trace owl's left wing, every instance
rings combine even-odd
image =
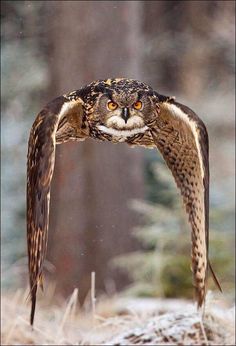
[[[32,305],[31,312],[31,325],[33,323],[36,301],[37,284],[42,284],[42,268],[47,246],[49,215],[50,187],[54,168],[55,152],[56,143],[61,143],[71,139],[78,140],[82,140],[87,136],[85,127],[83,123],[83,101],[79,98],[71,100],[66,97],[61,96],[49,103],[38,115],[31,129],[28,145],[27,168],[27,231],[28,255],[30,282],[30,292]]]
[[[198,304],[198,307],[202,305],[205,299],[208,266],[211,269],[208,259],[208,250],[209,208],[209,172],[208,149],[208,136],[206,128],[204,124],[192,110],[182,104],[175,102],[173,98],[163,98],[163,100],[157,104],[157,115],[153,126],[151,127],[150,132],[154,143],[161,153],[166,163],[173,175],[177,185],[180,190],[188,216],[192,231],[192,250],[191,254],[192,260],[192,268]],[[217,285],[218,282],[214,275]]]

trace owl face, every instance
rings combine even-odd
[[[119,90],[109,90],[109,92],[102,94],[98,99],[95,106],[95,113],[99,121],[97,124],[97,128],[102,132],[126,139],[129,136],[135,135],[139,133],[144,133],[148,129],[147,124],[153,112],[154,105],[150,97],[146,93],[141,94],[138,92],[128,92],[123,90]]]

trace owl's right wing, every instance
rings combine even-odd
[[[27,231],[28,257],[30,284],[31,308],[31,314],[30,323],[33,324],[35,310],[37,286],[42,283],[42,276],[43,262],[45,257],[47,245],[49,216],[50,186],[54,168],[55,152],[55,145],[69,140],[82,140],[88,137],[87,131],[83,117],[83,101],[79,98],[70,99],[65,96],[61,96],[49,103],[38,115],[31,129],[28,145],[27,166]]]

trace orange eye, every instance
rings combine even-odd
[[[107,105],[107,106],[110,111],[115,111],[113,110],[117,109],[118,106],[115,102],[109,101]]]
[[[136,110],[140,110],[142,107],[142,102],[140,101],[138,101],[134,103],[133,106]]]

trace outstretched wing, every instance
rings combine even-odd
[[[209,173],[208,150],[208,136],[206,128],[204,124],[192,110],[185,106],[170,99],[167,98],[158,104],[158,115],[154,125],[151,130],[152,137],[155,144],[163,156],[174,177],[177,185],[181,192],[191,226],[192,230],[192,249],[191,253],[192,261],[192,268],[197,299],[199,308],[203,303],[205,298],[208,265],[208,244],[209,210]]]
[[[28,144],[27,169],[27,231],[28,253],[30,284],[30,292],[32,305],[30,322],[33,324],[35,310],[37,286],[42,283],[42,276],[43,262],[45,257],[47,245],[49,216],[50,186],[54,168],[55,152],[56,143],[60,143],[72,139],[82,140],[87,136],[86,131],[86,126],[82,123],[83,119],[82,115],[83,113],[82,100],[79,98],[71,100],[67,97],[61,96],[48,104],[38,115],[32,127]]]

